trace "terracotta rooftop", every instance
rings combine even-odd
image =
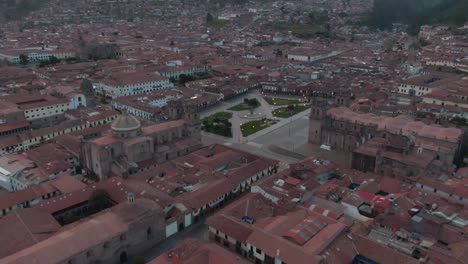
[[[161,208],[157,206],[154,202],[144,199],[137,199],[134,203],[130,204],[126,203],[118,205],[108,210],[93,216],[90,220],[81,222],[70,228],[66,228],[61,232],[5,258],[0,260],[0,264],[13,263],[17,264],[44,263],[59,263],[67,261],[70,258],[87,250],[119,236],[127,231],[130,224],[141,216],[141,214],[153,214],[157,212],[162,212]]]
[[[227,264],[247,264],[251,262],[234,253],[214,243],[207,243],[201,240],[187,239],[180,242],[173,248],[149,263],[150,264],[202,264],[216,264],[220,263]]]
[[[33,245],[51,236],[61,228],[61,226],[50,214],[41,212],[34,208],[28,208],[26,209],[20,209],[15,211],[0,219],[0,230],[2,243],[3,245],[0,249],[0,259],[8,256]]]

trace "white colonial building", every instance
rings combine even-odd
[[[153,92],[151,91],[170,89],[174,87],[173,83],[171,83],[167,78],[155,74],[143,73],[125,73],[118,75],[114,75],[109,78],[104,79],[97,81],[93,83],[93,87],[96,93],[96,94],[107,97],[113,99],[118,97]]]
[[[0,51],[0,60],[5,60],[11,63],[15,63],[16,64],[20,63],[20,56],[23,55],[27,56],[29,62],[33,62],[48,61],[51,57],[55,57],[58,59],[65,59],[77,57],[76,56],[75,52],[62,50],[58,49],[32,48],[31,49],[13,50],[4,50]]]

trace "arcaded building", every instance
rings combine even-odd
[[[430,125],[414,120],[411,116],[402,115],[395,117],[379,116],[369,113],[357,113],[346,107],[339,107],[329,108],[330,104],[324,100],[317,100],[313,104],[310,119],[309,142],[315,144],[338,151],[349,153],[352,160],[352,168],[364,171],[368,171],[390,176],[411,176],[416,175],[423,171],[434,170],[445,170],[450,171],[453,163],[458,161],[461,155],[461,144],[463,133],[459,128],[448,128],[435,125]]]
[[[112,175],[125,177],[132,173],[139,171],[140,167],[139,163],[146,161],[154,160],[161,163],[198,149],[201,145],[199,117],[197,113],[189,109],[184,109],[180,104],[174,103],[169,111],[168,121],[166,121],[142,127],[140,121],[134,117],[125,113],[121,114],[112,124],[110,130],[103,136],[84,142],[81,152],[83,165],[87,172],[96,174],[102,180]]]

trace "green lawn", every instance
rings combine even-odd
[[[263,120],[259,120],[251,121],[241,125],[241,131],[243,136],[246,137],[255,133],[259,131],[277,123],[277,120],[267,119],[261,119]]]
[[[298,104],[301,102],[297,99],[286,99],[282,98],[268,97],[264,97],[265,101],[266,101],[271,105],[291,105]]]
[[[293,35],[299,38],[307,39],[312,38],[318,37],[327,38],[332,36],[333,34],[329,31],[323,28],[322,26],[313,24],[292,24],[284,22],[278,22],[273,24],[273,29],[279,31],[291,31]]]
[[[228,110],[235,111],[239,111],[252,110],[259,107],[260,105],[260,104],[256,98],[252,99],[244,100],[244,102],[236,105],[228,109]]]
[[[218,112],[214,114],[207,117],[203,119],[202,118],[202,122],[206,120],[212,122],[216,119],[223,120],[228,120],[232,118],[233,114],[234,113],[226,112]]]
[[[300,105],[288,105],[290,106],[286,107],[279,108],[273,111],[272,114],[273,116],[283,118],[288,118],[297,114],[308,109],[309,108],[308,106]]]
[[[207,23],[207,26],[219,29],[223,28],[229,24],[230,22],[229,20],[215,19],[212,21]]]
[[[229,112],[218,112],[214,114],[203,119],[202,120],[202,130],[206,131],[210,133],[216,134],[227,137],[232,137],[232,129],[231,131],[232,123],[228,120],[232,118],[233,114]]]

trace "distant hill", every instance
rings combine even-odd
[[[426,24],[439,24],[460,25],[468,21],[468,0],[375,0],[373,8],[367,18],[367,24],[378,29],[390,29],[393,23],[403,23],[409,25],[409,31],[415,34],[420,26]]]
[[[17,20],[28,15],[29,13],[38,9],[45,5],[50,0],[0,0],[0,21],[4,21]]]

